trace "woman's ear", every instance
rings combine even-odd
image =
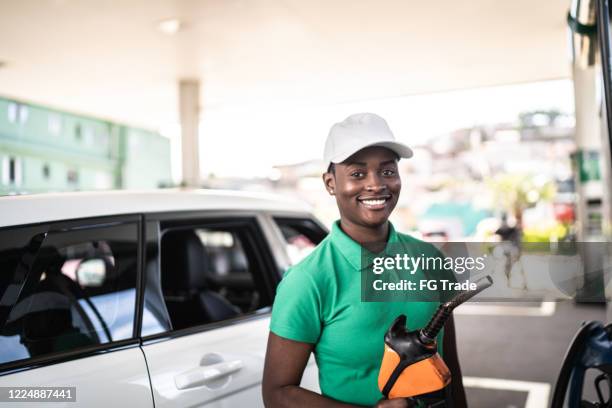
[[[327,172],[322,174],[322,179],[324,183],[326,189],[330,195],[335,195],[335,178],[334,174],[330,172]]]

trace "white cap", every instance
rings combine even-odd
[[[332,163],[340,163],[358,151],[366,147],[379,146],[387,148],[393,151],[401,158],[410,158],[413,154],[412,150],[407,146],[396,141],[386,121],[381,117],[372,113],[360,113],[351,115],[343,121],[333,125],[326,140],[324,154],[324,161],[326,166]]]

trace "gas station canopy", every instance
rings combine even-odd
[[[201,83],[201,109],[248,108],[271,105],[334,103],[505,84],[564,78],[571,76],[566,25],[569,1],[549,0],[462,0],[435,2],[420,1],[284,0],[163,1],[159,0],[23,0],[2,2],[0,9],[0,92],[3,96],[151,128],[178,121],[178,84],[180,79],[195,79]]]

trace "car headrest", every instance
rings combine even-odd
[[[193,230],[168,231],[163,235],[161,246],[162,280],[162,290],[200,290],[206,288],[206,275],[208,262],[208,258],[206,250],[201,241]]]

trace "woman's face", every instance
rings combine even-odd
[[[323,179],[329,193],[335,196],[341,217],[345,221],[364,227],[378,227],[386,222],[397,203],[401,188],[401,181],[397,166],[397,155],[390,150],[382,147],[369,147],[359,151],[340,164],[336,164],[334,173],[324,173]]]

